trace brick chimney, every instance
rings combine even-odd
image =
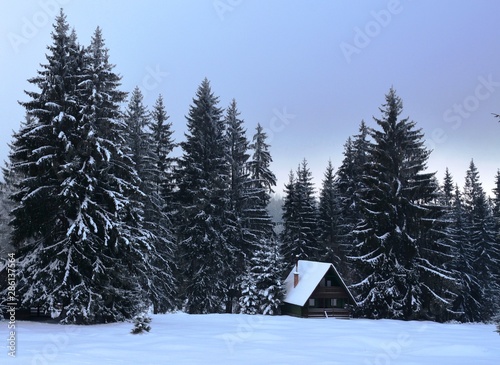
[[[297,254],[296,256],[295,270],[294,275],[294,288],[298,285],[299,279],[298,263],[298,259],[299,257]]]

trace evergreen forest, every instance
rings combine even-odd
[[[47,47],[46,60],[29,81],[32,87],[20,103],[27,116],[13,135],[0,192],[0,278],[6,271],[9,254],[16,257],[16,301],[18,308],[39,308],[64,324],[94,324],[130,320],[146,310],[163,313],[179,310],[194,314],[216,313],[279,314],[284,294],[283,281],[297,258],[333,263],[356,298],[355,317],[468,322],[490,322],[500,314],[500,169],[495,178],[494,196],[488,196],[482,186],[479,171],[471,159],[464,183],[455,181],[446,168],[443,182],[426,169],[431,153],[426,147],[424,133],[412,119],[404,117],[403,102],[394,88],[389,89],[373,121],[360,123],[358,133],[345,141],[342,163],[336,170],[328,160],[321,185],[316,188],[306,158],[293,167],[285,184],[280,220],[272,216],[269,207],[281,191],[271,167],[272,149],[262,125],[248,132],[236,100],[222,106],[208,79],[202,80],[185,115],[187,129],[183,141],[175,141],[167,109],[168,102],[159,94],[153,107],[146,106],[140,89],[121,90],[121,76],[114,71],[101,29],[97,27],[88,46],[81,45],[62,11],[53,24],[52,43]],[[8,302],[7,287],[1,287],[0,311],[5,310]]]

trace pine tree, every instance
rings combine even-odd
[[[171,220],[174,209],[174,197],[175,183],[173,170],[176,162],[176,158],[172,156],[172,152],[176,146],[173,137],[172,123],[168,122],[169,117],[166,111],[162,95],[159,95],[151,113],[150,129],[152,134],[152,138],[154,142],[154,153],[157,159],[156,163],[156,167],[158,171],[158,175],[155,181],[159,194],[163,196],[165,203],[163,210]]]
[[[273,228],[273,223],[267,208],[272,190],[276,183],[276,178],[270,169],[270,164],[272,160],[269,150],[269,146],[266,142],[267,137],[259,124],[250,147],[254,150],[252,158],[248,163],[247,167],[250,173],[247,194],[247,203],[244,211],[244,215],[248,221],[248,227],[254,241],[252,245],[252,252],[247,259],[241,286],[242,291],[239,303],[241,312],[250,314],[263,313],[276,313],[276,303],[280,303],[280,281],[282,265],[280,261],[281,257],[277,252],[279,244],[276,240]],[[262,270],[267,270],[267,280],[265,274]]]
[[[429,236],[439,212],[438,208],[431,205],[436,195],[437,187],[433,180],[434,173],[424,173],[429,153],[423,146],[423,134],[407,119],[398,120],[403,103],[392,88],[386,96],[386,102],[381,109],[382,119],[375,119],[380,129],[369,132],[374,142],[369,147],[369,163],[364,165],[363,187],[360,200],[364,218],[356,227],[357,244],[360,253],[355,258],[358,269],[362,275],[361,280],[352,287],[359,293],[358,300],[362,311],[365,315],[377,318],[420,318],[430,305],[428,295],[437,301],[442,300],[439,292],[429,286],[431,273],[441,279],[446,278],[446,272],[434,264],[434,256],[441,254],[440,247],[433,246]]]
[[[266,141],[267,139],[267,135],[263,130],[262,126],[259,123],[256,128],[256,132],[253,137],[253,142],[250,147],[255,151],[250,162],[249,161],[249,166],[253,180],[258,182],[259,185],[269,194],[273,193],[273,187],[276,186],[276,177],[270,169],[270,165],[272,161],[272,158],[269,150],[270,146]]]
[[[125,132],[126,144],[130,152],[130,157],[134,162],[139,176],[144,180],[149,180],[152,178],[151,173],[152,162],[150,157],[151,149],[148,138],[148,133],[146,128],[150,123],[150,116],[146,106],[143,103],[143,95],[139,88],[136,86],[131,94],[129,103],[124,115],[125,125]],[[143,181],[143,186],[147,183]]]
[[[252,314],[263,314],[268,315],[279,314],[279,310],[284,296],[284,291],[281,279],[283,268],[283,261],[279,249],[279,243],[273,239],[261,239],[251,260],[250,268],[244,277],[242,283],[242,295],[240,298],[240,309],[241,313]]]
[[[448,168],[446,168],[443,186],[444,204],[446,206],[450,206],[452,201],[453,201],[454,187],[453,179],[450,173],[449,172]]]
[[[175,146],[172,136],[172,123],[165,123],[168,119],[161,94],[156,101],[150,120],[148,136],[151,166],[150,178],[146,192],[148,196],[146,213],[147,223],[156,238],[156,254],[154,258],[154,269],[157,288],[154,292],[157,298],[153,301],[155,313],[162,312],[172,309],[177,306],[177,284],[174,276],[175,264],[174,260],[175,240],[173,233],[173,217],[174,204],[173,197],[175,185],[173,174],[173,168],[174,158],[170,156]]]
[[[254,271],[260,272],[256,279],[256,285],[259,289],[260,303],[260,313],[267,315],[273,315],[278,314],[284,298],[284,289],[281,277],[284,269],[284,262],[281,253],[279,241],[272,239],[262,240],[260,249],[257,251],[255,260],[256,264],[253,268]]]
[[[325,172],[319,199],[319,218],[318,229],[321,249],[326,253],[323,256],[326,262],[331,262],[343,273],[348,271],[346,267],[346,259],[344,251],[340,244],[339,237],[340,203],[339,196],[335,182],[334,170],[331,161],[329,161]]]
[[[494,180],[495,187],[493,190],[494,195],[492,212],[494,221],[496,235],[495,240],[497,248],[500,248],[500,170],[498,170]],[[496,302],[497,321],[500,325],[500,290],[496,294],[495,304]],[[497,285],[500,285],[500,265],[496,267],[494,274]],[[496,256],[499,260],[500,257]]]
[[[183,154],[179,161],[179,167],[177,171],[179,187],[177,198],[181,208],[178,228],[180,265],[182,269],[182,276],[186,310],[190,313],[206,313],[223,311],[230,283],[234,282],[234,249],[228,240],[227,223],[232,218],[228,212],[229,200],[228,194],[229,182],[229,167],[226,157],[226,146],[224,136],[224,126],[221,109],[217,107],[218,99],[211,91],[209,82],[206,78],[198,89],[187,117],[188,134],[185,141],[181,143]]]
[[[226,223],[228,227],[228,240],[233,248],[235,256],[233,281],[228,284],[230,288],[228,292],[229,297],[226,306],[226,312],[231,313],[233,310],[233,301],[240,296],[239,288],[242,275],[248,265],[248,261],[253,254],[256,237],[251,231],[248,209],[252,199],[248,165],[248,161],[250,156],[248,152],[249,146],[249,142],[246,136],[246,131],[243,126],[244,122],[240,119],[236,101],[233,99],[226,111],[224,122],[225,123],[226,157],[229,167],[229,201],[228,208],[233,218]]]
[[[259,123],[256,128],[256,132],[249,147],[253,150],[253,154],[247,165],[250,174],[249,178],[250,180],[249,197],[245,215],[248,217],[250,230],[256,238],[256,242],[264,238],[267,238],[273,235],[273,223],[268,211],[268,207],[273,189],[276,185],[276,177],[270,168],[272,162],[272,158],[269,150],[270,146],[266,141],[268,137]]]
[[[285,198],[283,216],[284,228],[281,239],[283,243],[283,255],[286,262],[293,262],[296,256],[306,259],[317,259],[320,255],[317,239],[317,209],[311,173],[307,165],[307,161],[304,159],[297,169],[296,178],[291,172],[289,184],[285,186],[287,195]]]
[[[481,305],[480,296],[482,289],[472,264],[474,260],[466,228],[466,222],[465,211],[462,196],[458,187],[456,186],[451,210],[449,211],[448,222],[448,230],[446,238],[451,248],[452,260],[447,266],[455,279],[455,288],[452,289],[452,301],[450,311],[452,318],[466,322],[474,322],[480,320]]]
[[[339,205],[340,213],[338,223],[338,234],[339,246],[344,249],[347,257],[353,257],[358,255],[357,248],[352,244],[355,242],[354,231],[356,226],[362,218],[361,204],[360,200],[361,192],[364,189],[363,180],[364,169],[369,157],[368,152],[369,147],[368,134],[369,130],[364,121],[362,121],[359,128],[359,133],[351,138],[350,136],[344,147],[344,157],[342,163],[337,172],[336,177],[335,184],[339,197]],[[362,279],[357,276],[357,271],[349,269],[347,272],[342,272],[350,283]],[[345,263],[350,267],[350,260]],[[342,270],[342,266],[338,269]]]
[[[472,261],[471,265],[474,273],[480,284],[481,290],[475,298],[480,304],[477,320],[485,321],[489,321],[495,313],[496,305],[495,300],[500,289],[496,274],[498,266],[500,263],[499,257],[500,251],[496,239],[495,223],[487,201],[486,195],[479,180],[479,173],[473,161],[471,161],[466,177],[464,189],[465,228],[472,255]]]
[[[245,212],[249,202],[249,175],[247,163],[250,156],[248,153],[249,143],[246,137],[243,122],[239,117],[236,101],[233,99],[226,111],[225,122],[226,127],[227,159],[230,168],[229,171],[230,182],[229,187],[229,209],[235,217],[233,231],[231,239],[239,257],[237,266],[241,268],[245,266],[245,258],[252,254],[252,242],[255,238],[250,235],[249,228],[249,224]]]
[[[10,156],[11,172],[21,179],[15,185],[13,220],[13,240],[18,251],[20,275],[18,289],[24,307],[36,306],[54,314],[63,306],[58,318],[64,323],[91,323],[122,320],[132,317],[144,304],[139,278],[144,272],[142,262],[148,239],[140,228],[141,215],[132,197],[137,191],[138,179],[132,164],[121,148],[123,142],[119,106],[126,94],[118,90],[121,78],[113,73],[99,28],[95,32],[89,47],[84,49],[77,45],[75,31],[69,35],[65,15],[61,12],[56,21],[52,35],[53,44],[48,47],[47,62],[38,76],[28,81],[39,88],[40,92],[26,92],[31,100],[20,104],[26,108],[30,121],[14,135]]]
[[[143,95],[137,86],[132,93],[128,107],[125,114],[125,135],[130,156],[136,167],[141,183],[140,187],[142,193],[138,196],[143,212],[142,226],[148,237],[148,251],[144,261],[145,266],[144,271],[145,275],[142,285],[153,305],[155,313],[163,313],[175,307],[175,286],[172,267],[173,263],[173,236],[171,230],[171,222],[164,209],[166,205],[163,194],[162,188],[165,184],[165,171],[160,169],[165,167],[166,157],[162,153],[167,151],[170,147],[161,144],[170,142],[164,139],[162,135],[158,135],[158,126],[152,122],[150,114],[143,104]]]
[[[493,204],[493,214],[496,219],[497,219],[497,223],[500,224],[500,170],[497,170],[497,173],[495,177],[493,193],[494,193]]]

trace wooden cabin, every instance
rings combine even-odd
[[[333,264],[303,260],[298,260],[296,264],[287,277],[284,284],[286,292],[282,309],[282,314],[286,314],[301,317],[327,317],[350,318],[350,308],[356,305],[356,301],[336,269]]]

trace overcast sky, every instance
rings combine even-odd
[[[472,157],[479,170],[485,190],[490,193],[500,161],[500,125],[491,114],[500,112],[500,1],[424,1],[228,0],[168,1],[88,0],[25,0],[0,2],[0,81],[0,160],[6,160],[12,133],[24,118],[24,110],[16,101],[28,99],[22,90],[33,90],[27,79],[36,75],[40,63],[45,63],[46,46],[51,44],[52,25],[59,6],[64,8],[69,24],[75,28],[81,44],[87,45],[96,27],[101,27],[115,70],[123,76],[123,91],[131,91],[137,85],[143,90],[146,105],[152,106],[159,93],[163,94],[178,143],[184,138],[185,118],[197,88],[205,76],[210,80],[214,93],[220,97],[220,107],[226,107],[235,97],[251,138],[258,122],[267,130],[272,146],[273,168],[279,179],[277,191],[281,193],[290,169],[295,170],[304,157],[308,160],[318,189],[329,158],[337,170],[342,160],[343,146],[348,137],[356,133],[362,119],[371,127],[387,92],[392,85],[404,102],[403,116],[414,120],[426,135],[428,147],[433,149],[428,165],[441,181],[447,166],[461,188]]]

